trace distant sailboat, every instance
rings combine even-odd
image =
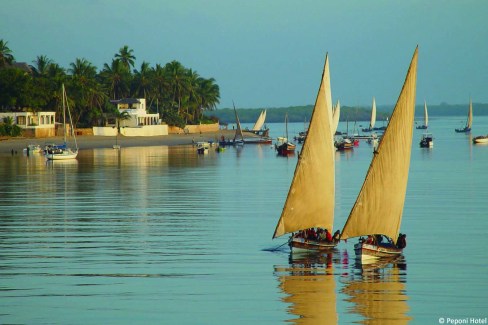
[[[334,135],[337,134],[337,130],[340,119],[340,101],[338,100],[334,108],[333,112],[333,116],[332,131]]]
[[[78,152],[78,148],[76,138],[69,108],[69,106],[64,84],[62,86],[62,95],[63,117],[63,125],[64,141],[63,145],[59,145],[51,146],[47,149],[46,154],[46,158],[49,160],[61,160],[76,159]],[[69,131],[73,138],[74,139],[75,149],[68,147],[67,140],[67,135],[68,131],[66,117],[66,111],[68,111],[69,123],[70,126]]]
[[[288,116],[286,112],[285,117],[285,122],[286,136],[284,137],[279,137],[277,140],[277,144],[276,142],[275,147],[279,155],[285,156],[294,153],[296,148],[296,145],[288,141]]]
[[[256,122],[251,130],[245,130],[259,136],[248,137],[244,139],[245,144],[246,143],[253,144],[271,144],[273,139],[269,137],[269,129],[267,128],[263,128],[266,117],[266,110],[262,110]]]
[[[424,101],[424,124],[416,127],[418,129],[427,129],[428,127],[428,112],[427,108],[426,101]]]
[[[233,144],[236,145],[243,145],[244,143],[244,138],[240,122],[234,103],[233,105],[235,113],[236,121],[236,132],[233,140]]]
[[[376,106],[375,99],[373,96],[372,108],[371,115],[370,124],[368,128],[362,129],[363,132],[370,132],[374,130],[374,126],[376,121]]]
[[[330,92],[330,83],[328,57],[326,56],[321,82],[309,126],[308,133],[299,156],[295,171],[281,215],[274,232],[273,239],[285,234],[298,232],[291,236],[289,243],[292,251],[307,250],[326,250],[337,246],[335,241],[326,241],[303,236],[303,232],[316,228],[326,229],[331,233],[333,228],[335,196],[335,152],[333,144],[332,123],[332,109],[326,93]]]
[[[472,124],[473,120],[473,116],[472,101],[470,97],[468,112],[467,120],[466,125],[464,128],[455,129],[456,132],[461,133],[467,133],[471,131]]]
[[[418,48],[416,48],[402,89],[388,125],[374,155],[361,190],[345,224],[341,235],[341,239],[364,236],[368,236],[367,240],[361,237],[358,243],[354,245],[356,255],[363,261],[384,257],[392,257],[400,255],[406,244],[403,236],[398,241],[408,180],[414,123],[416,84],[418,53]]]
[[[264,124],[266,117],[266,110],[263,110],[260,114],[256,122],[251,130],[254,132],[259,132],[262,128]]]

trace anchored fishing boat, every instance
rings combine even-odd
[[[473,120],[473,116],[472,101],[470,97],[467,120],[466,123],[466,126],[463,128],[456,129],[454,130],[458,133],[469,133],[471,130]]]

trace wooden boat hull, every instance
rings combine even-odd
[[[294,154],[296,147],[294,144],[289,143],[285,143],[276,147],[276,149],[279,155],[285,155]]]
[[[357,258],[364,262],[370,261],[374,261],[379,259],[388,258],[393,258],[401,255],[403,251],[402,249],[394,247],[379,246],[374,244],[368,244],[364,242],[360,242],[354,245],[355,254]]]
[[[300,252],[308,252],[327,251],[332,249],[336,247],[338,243],[332,242],[316,241],[308,240],[301,238],[290,238],[289,245],[292,251],[297,253]]]
[[[249,138],[245,138],[244,142],[247,144],[272,144],[272,139],[270,138],[254,138],[256,139]]]
[[[473,139],[473,143],[478,144],[484,144],[488,143],[488,136],[479,136],[474,138]]]

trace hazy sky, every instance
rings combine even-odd
[[[374,95],[378,105],[395,103],[403,83],[410,60],[417,44],[419,45],[419,61],[417,83],[417,103],[437,104],[444,102],[455,104],[468,103],[470,95],[474,102],[488,102],[488,1],[480,0],[444,1],[422,0],[336,0],[172,0],[0,0],[0,39],[6,40],[16,60],[31,63],[38,55],[45,55],[67,69],[76,58],[85,58],[100,69],[111,60],[122,46],[127,45],[134,50],[137,70],[144,59],[152,66],[176,60],[207,78],[214,77],[222,92],[219,108],[232,107],[232,101],[240,108],[263,108],[313,104],[318,90],[325,54],[329,52],[332,94],[334,102],[339,98],[343,106],[370,105]]]

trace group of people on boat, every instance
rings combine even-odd
[[[329,229],[319,228],[308,228],[310,229],[301,230],[294,234],[293,237],[296,238],[302,238],[307,240],[316,241],[330,242],[330,243],[334,242],[335,243],[339,242],[340,238],[340,230],[337,230],[332,236],[331,233],[327,230]]]
[[[396,244],[394,243],[392,239],[386,236],[377,234],[373,235],[369,235],[366,239],[363,239],[366,244],[370,244],[385,247],[390,247],[402,249],[406,247],[406,234],[404,234],[400,233],[397,240]]]

